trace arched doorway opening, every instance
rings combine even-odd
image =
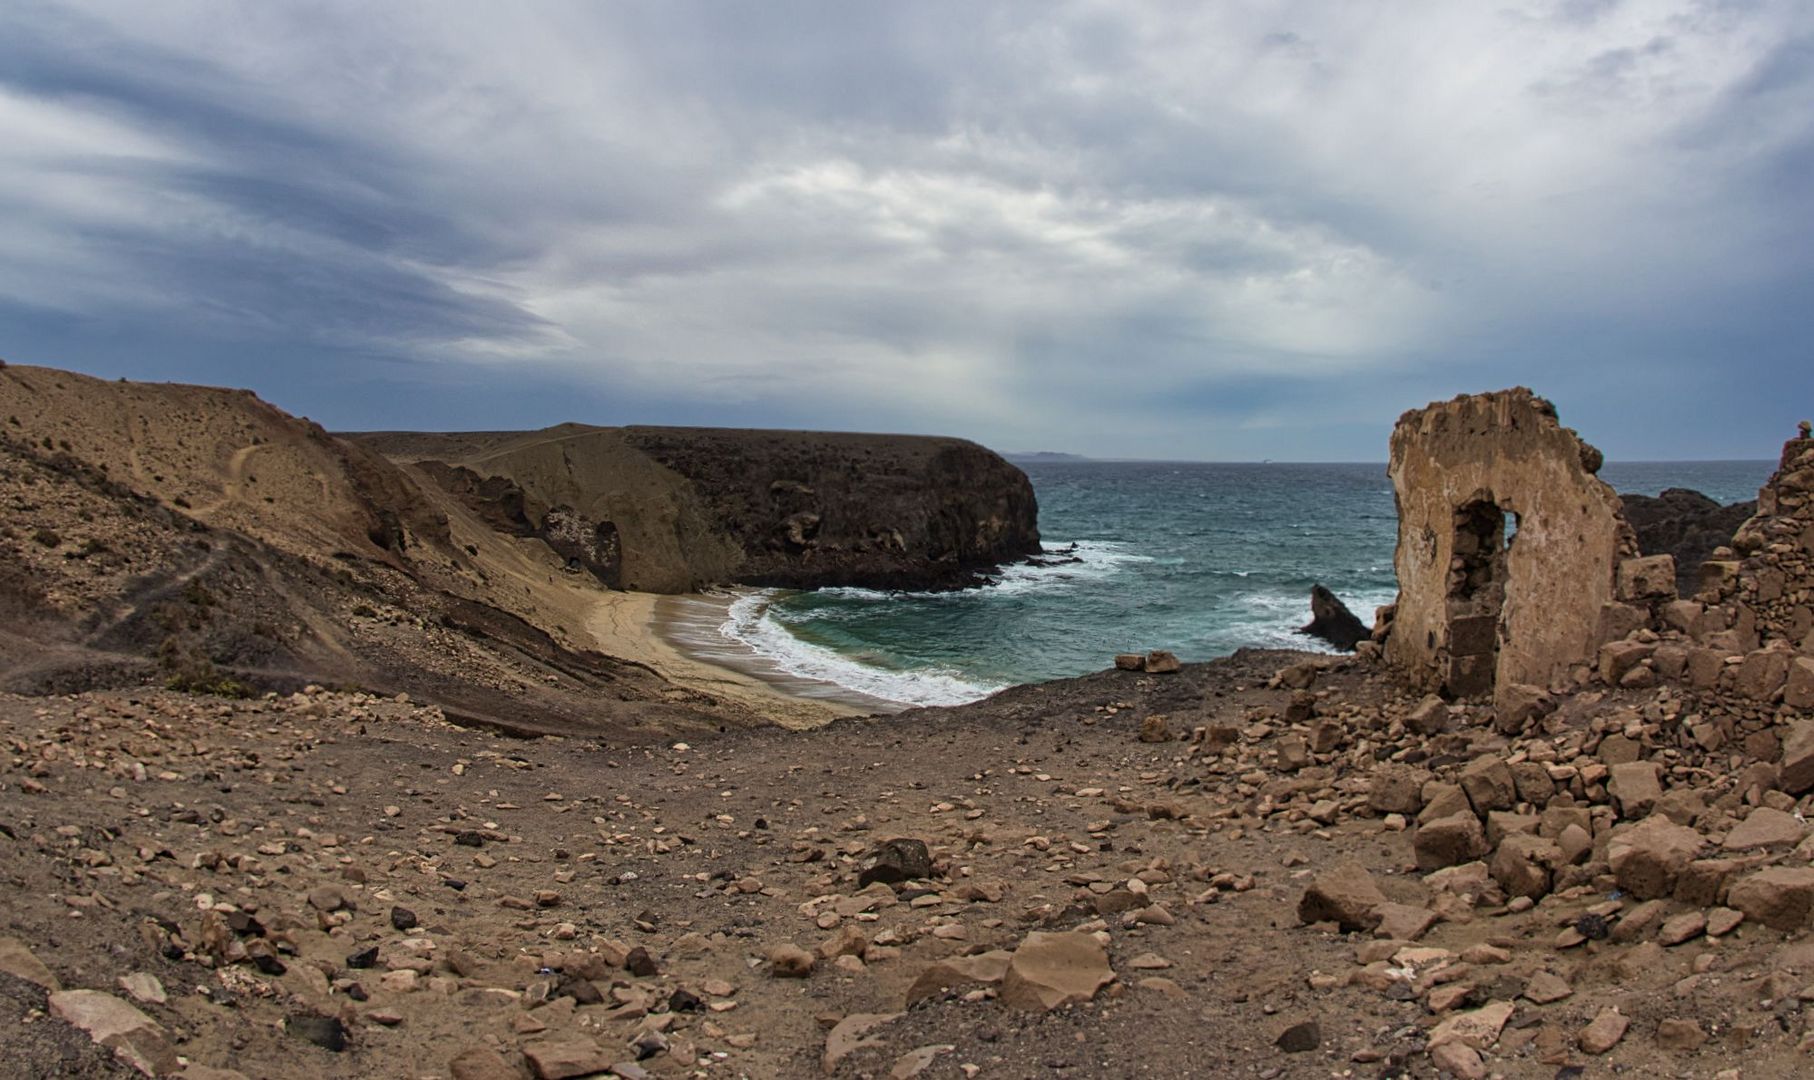
[[[1446,660],[1443,690],[1452,699],[1490,695],[1494,687],[1499,648],[1503,633],[1503,616],[1510,545],[1518,527],[1516,515],[1509,515],[1495,500],[1490,490],[1476,492],[1454,512],[1451,563],[1446,609]]]

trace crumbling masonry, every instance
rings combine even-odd
[[[1374,633],[1387,658],[1416,684],[1451,698],[1493,698],[1502,730],[1515,731],[1542,716],[1548,697],[1599,682],[1632,689],[1675,681],[1695,690],[1727,692],[1781,709],[1789,721],[1814,708],[1814,438],[1790,439],[1775,473],[1760,493],[1757,514],[1701,568],[1697,595],[1680,599],[1671,556],[1641,556],[1615,492],[1596,476],[1602,455],[1558,422],[1554,406],[1524,388],[1439,402],[1401,416],[1392,437],[1389,469],[1398,505],[1398,603],[1382,612]]]
[[[1486,695],[1503,683],[1545,686],[1568,678],[1573,667],[1590,661],[1601,640],[1601,612],[1619,598],[1616,570],[1637,553],[1635,535],[1621,516],[1618,495],[1595,475],[1602,456],[1560,423],[1551,404],[1523,389],[1461,397],[1404,414],[1391,437],[1390,471],[1400,522],[1395,565],[1400,587],[1385,653],[1418,684],[1456,698]]]

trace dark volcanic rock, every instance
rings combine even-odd
[[[1695,591],[1699,568],[1716,547],[1730,544],[1737,529],[1756,512],[1755,500],[1723,506],[1699,492],[1680,488],[1669,488],[1656,497],[1634,494],[1622,494],[1623,512],[1636,533],[1641,551],[1647,555],[1674,555],[1677,570],[1678,588],[1685,597]]]
[[[978,572],[1040,553],[1035,495],[1022,471],[980,445],[957,439],[836,433],[633,427],[624,430],[629,443],[691,482],[717,523],[745,553],[734,579],[745,584],[805,588],[842,585],[910,589],[959,587],[976,583]]]
[[[502,532],[539,537],[576,569],[589,571],[610,587],[671,594],[727,583],[805,588],[855,586],[883,589],[948,589],[978,584],[994,568],[1040,554],[1035,495],[1023,471],[971,441],[940,437],[730,429],[638,427],[608,428],[566,424],[536,432],[368,433],[349,437],[420,470]]]
[[[1297,632],[1319,638],[1342,650],[1353,651],[1359,642],[1370,638],[1370,629],[1343,604],[1330,590],[1319,584],[1311,589],[1311,607],[1313,619]]]
[[[335,1053],[344,1051],[348,1044],[346,1027],[338,1018],[299,1013],[294,1013],[285,1018],[285,1030],[292,1036]]]
[[[929,849],[922,840],[907,838],[898,838],[885,841],[865,857],[858,878],[859,889],[877,881],[890,885],[909,880],[923,880],[931,877],[932,869]]]

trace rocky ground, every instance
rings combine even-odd
[[[0,700],[0,857],[9,905],[0,920],[0,996],[7,1053],[23,1076],[126,1076],[125,1060],[154,1075],[282,1077],[891,1076],[1798,1076],[1810,1069],[1814,944],[1810,939],[1814,735],[1794,710],[1686,688],[1584,689],[1507,716],[1416,698],[1371,659],[1247,653],[1178,671],[1123,670],[1005,693],[973,706],[838,723],[814,733],[748,730],[628,748],[575,737],[516,740],[448,724],[435,709],[367,695],[315,692],[238,701],[149,689]],[[81,1027],[120,1053],[96,1055]]]

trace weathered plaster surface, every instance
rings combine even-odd
[[[1457,398],[1403,414],[1393,432],[1389,470],[1398,506],[1399,530],[1395,566],[1401,591],[1386,648],[1386,657],[1428,688],[1455,690],[1456,653],[1480,651],[1459,639],[1479,626],[1451,625],[1451,571],[1457,567],[1455,512],[1479,498],[1497,505],[1517,528],[1505,558],[1496,661],[1488,656],[1499,686],[1515,683],[1547,686],[1568,676],[1573,665],[1591,663],[1599,643],[1601,609],[1615,600],[1615,571],[1622,559],[1637,554],[1633,534],[1621,515],[1618,494],[1596,476],[1601,454],[1558,422],[1553,405],[1523,388]]]

